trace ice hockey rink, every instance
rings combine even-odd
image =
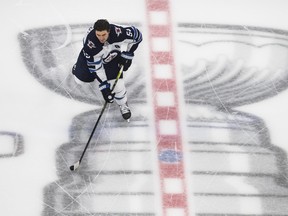
[[[288,215],[288,166],[287,162],[288,140],[287,124],[288,120],[288,17],[287,12],[288,2],[284,0],[169,0],[88,0],[84,1],[68,0],[12,0],[0,2],[1,33],[0,38],[1,69],[0,90],[0,216],[190,216],[279,216]],[[103,105],[103,101],[96,84],[78,85],[73,80],[71,69],[81,48],[81,41],[87,29],[99,18],[106,18],[112,23],[137,26],[143,34],[143,40],[135,54],[132,66],[124,74],[132,116],[130,123],[123,120],[115,103],[108,106],[103,115],[80,166],[75,172],[70,171],[69,167],[79,160]]]

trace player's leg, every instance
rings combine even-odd
[[[131,115],[131,111],[128,105],[127,100],[127,92],[123,78],[123,73],[114,89],[115,96],[114,97],[115,102],[119,105],[121,114],[122,114],[122,117],[127,120],[130,119]],[[106,74],[108,81],[111,85],[112,86],[119,71],[120,69],[118,62],[119,64],[120,55],[120,51],[118,55],[112,60],[108,63],[104,64],[104,66]]]

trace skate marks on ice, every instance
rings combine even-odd
[[[271,144],[269,130],[263,121],[258,117],[231,109],[244,104],[251,104],[276,95],[287,88],[288,72],[287,62],[288,50],[288,32],[280,30],[252,27],[206,24],[180,24],[178,30],[179,50],[186,54],[181,56],[181,68],[187,116],[187,136],[189,155],[187,165],[194,191],[190,191],[195,201],[194,211],[200,215],[285,215],[288,211],[287,203],[288,199],[287,178],[287,155],[283,150]]]
[[[0,158],[4,158],[15,157],[20,155],[23,154],[24,150],[24,141],[23,136],[17,133],[13,132],[4,131],[0,131]]]
[[[277,215],[286,214],[288,208],[286,204],[288,200],[287,179],[287,155],[283,150],[271,144],[270,140],[269,131],[261,119],[243,112],[236,112],[229,109],[230,113],[224,112],[216,107],[209,106],[189,105],[190,114],[187,120],[187,129],[189,132],[187,137],[188,145],[188,170],[194,190],[192,192],[195,202],[194,210],[200,215],[213,215],[217,214],[222,215]]]
[[[79,53],[82,47],[82,40],[87,30],[92,24],[77,24],[73,25],[67,26],[62,25],[39,28],[27,30],[25,32],[18,35],[22,52],[22,58],[29,72],[43,85],[54,92],[62,95],[71,99],[94,104],[101,105],[102,101],[102,96],[97,89],[98,85],[88,85],[82,86],[75,83],[74,78],[71,73],[72,67],[76,61]],[[128,94],[135,93],[129,99],[136,102],[145,102],[145,80],[140,72],[141,68],[137,62],[137,58],[141,59],[141,53],[139,53],[136,58],[128,74],[124,72],[124,76],[126,81],[126,86],[129,90]],[[140,28],[138,23],[134,23],[134,25]]]
[[[288,64],[286,60],[288,56],[288,32],[282,30],[256,27],[207,24],[186,24],[184,23],[179,25],[178,36],[180,51],[186,54],[181,56],[181,68],[183,75],[185,101],[193,103],[207,103],[219,107],[233,107],[256,102],[273,96],[286,89],[288,84]]]
[[[263,121],[258,117],[237,111],[231,108],[263,100],[276,95],[287,88],[287,66],[284,60],[287,55],[287,32],[279,30],[250,27],[201,24],[178,24],[177,45],[182,54],[180,61],[186,113],[186,126],[188,157],[186,167],[187,179],[194,189],[188,192],[193,198],[193,211],[198,215],[285,215],[287,211],[287,157],[284,151],[271,144],[268,130]],[[78,172],[69,172],[69,166],[78,160],[99,114],[99,110],[95,110],[78,115],[73,120],[70,130],[70,142],[60,146],[56,153],[58,180],[47,186],[44,191],[44,215],[155,215],[160,206],[156,205],[157,195],[153,159],[153,150],[155,146],[151,137],[152,127],[148,118],[136,114],[130,124],[114,117],[120,114],[112,105],[102,120]],[[74,100],[101,105],[102,98],[92,86],[80,87],[75,84],[70,72],[81,46],[82,36],[89,25],[71,25],[70,27],[58,26],[28,30],[19,35],[24,61],[30,73],[41,83],[53,91]],[[146,105],[146,97],[145,80],[139,78],[143,64],[136,61],[136,65],[127,77],[128,97],[133,100],[130,104],[136,113]],[[137,83],[132,81],[137,78]]]
[[[70,142],[60,146],[56,153],[57,169],[59,181],[54,182],[47,186],[44,191],[44,196],[45,208],[42,215],[123,215],[141,215],[145,216],[152,215],[156,207],[155,202],[153,185],[155,185],[153,174],[153,160],[148,159],[153,157],[151,150],[153,146],[149,138],[149,130],[147,119],[140,116],[133,116],[133,120],[129,124],[121,119],[118,108],[114,110],[111,105],[111,109],[107,112],[104,120],[96,131],[89,148],[79,168],[76,172],[71,172],[68,167],[75,161],[79,160],[81,154],[93,127],[95,123],[95,119],[100,110],[87,112],[79,115],[74,118],[70,129]]]
[[[75,172],[69,171],[69,166],[79,159],[99,114],[100,110],[93,110],[79,115],[74,118],[70,129],[70,142],[60,146],[56,153],[57,173],[60,179],[47,186],[44,190],[44,206],[43,215],[136,215],[154,215],[155,204],[153,188],[156,184],[151,176],[153,171],[153,160],[149,160],[153,155],[150,148],[155,148],[150,139],[151,130],[147,118],[137,114],[136,105],[139,111],[146,100],[145,78],[136,57],[132,66],[125,78],[128,91],[129,104],[133,107],[133,122],[128,123],[122,119],[117,105],[113,104],[108,107],[103,115],[79,169]],[[23,34],[19,34],[19,39],[21,44],[23,59],[30,73],[42,84],[54,92],[75,100],[102,106],[103,100],[96,86],[88,85],[82,86],[76,85],[70,71],[77,57],[82,45],[82,38],[89,25],[71,25],[68,30],[66,26],[55,26],[44,28],[28,30]],[[143,59],[139,53],[139,59]]]

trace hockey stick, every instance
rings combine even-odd
[[[96,122],[90,136],[86,145],[79,160],[74,164],[70,166],[70,170],[73,171],[75,171],[80,165],[86,151],[88,147],[93,136],[99,122],[106,108],[108,102],[106,100],[104,104],[104,105]],[[123,70],[124,66],[122,64],[121,67],[119,71],[112,87],[111,91],[112,93],[120,77],[123,72]]]

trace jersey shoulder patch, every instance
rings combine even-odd
[[[90,31],[86,37],[84,43],[84,47],[85,51],[91,55],[95,55],[101,51],[103,46],[99,41],[96,36],[95,32],[94,31]]]
[[[113,24],[110,24],[110,33],[109,37],[110,41],[108,42],[112,43],[117,42],[121,42],[127,39],[133,39],[133,34],[131,34],[131,30],[128,26],[127,28]]]

